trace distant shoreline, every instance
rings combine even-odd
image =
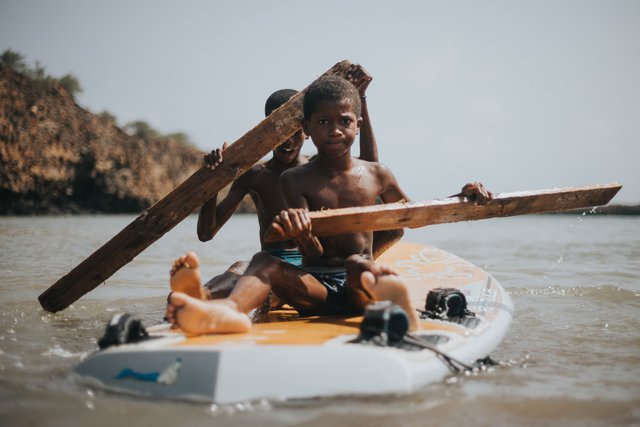
[[[575,209],[573,210],[548,213],[552,215],[563,214],[572,214],[572,215],[585,213],[591,215],[606,215],[629,216],[635,216],[640,215],[640,204],[632,205],[613,204],[611,205],[603,206],[592,208]]]

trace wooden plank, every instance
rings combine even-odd
[[[39,302],[46,311],[56,312],[62,310],[88,292],[102,283],[141,252],[171,229],[219,191],[238,177],[264,156],[300,129],[302,113],[303,90],[231,145],[224,152],[224,162],[214,170],[202,167],[165,197],[149,208],[114,237],[40,295]],[[342,61],[323,74],[346,77],[351,65],[350,61]]]
[[[553,212],[604,205],[612,199],[622,186],[616,183],[600,185],[497,194],[485,206],[478,206],[464,197],[456,197],[437,200],[414,202],[405,202],[309,212],[313,234],[317,236],[325,236],[367,231],[388,230],[402,228],[414,228],[437,224],[530,214]],[[267,243],[284,239],[273,229],[269,229],[264,237]]]

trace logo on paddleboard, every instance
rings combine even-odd
[[[182,363],[181,357],[177,359],[161,372],[138,372],[130,368],[124,369],[114,378],[120,380],[127,379],[131,379],[139,381],[152,382],[164,385],[169,385],[174,384],[177,379]]]

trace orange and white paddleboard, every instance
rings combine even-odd
[[[83,380],[107,389],[147,396],[212,402],[224,404],[264,399],[280,400],[342,395],[360,395],[410,393],[431,383],[444,379],[451,371],[446,358],[468,364],[486,357],[503,339],[511,322],[513,305],[510,297],[498,282],[481,269],[462,259],[443,250],[415,243],[401,242],[386,252],[379,260],[395,267],[408,284],[416,309],[424,309],[426,296],[431,288],[457,288],[465,295],[469,310],[476,315],[461,322],[429,318],[420,320],[420,330],[412,335],[428,343],[427,348],[410,349],[351,342],[359,336],[361,316],[301,317],[293,309],[271,312],[271,322],[254,324],[250,333],[209,335],[190,337],[169,329],[168,325],[160,325],[147,329],[154,339],[112,347],[91,354],[73,370]]]

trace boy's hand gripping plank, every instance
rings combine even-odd
[[[39,296],[39,301],[44,309],[53,312],[62,310],[88,292],[92,290],[129,262],[137,255],[158,239],[222,189],[242,174],[265,155],[300,129],[302,113],[303,90],[231,145],[224,152],[225,161],[213,171],[205,167],[201,167],[189,178],[153,206],[149,208],[119,233]],[[351,62],[342,60],[323,75],[338,75],[346,78],[350,70]]]
[[[317,236],[337,235],[357,232],[387,230],[403,228],[416,228],[436,224],[529,214],[560,211],[606,205],[623,186],[616,183],[600,185],[497,194],[484,205],[480,206],[465,197],[453,197],[444,199],[418,202],[405,202],[309,212],[313,234]],[[272,226],[264,237],[268,243],[285,239],[279,228]]]

